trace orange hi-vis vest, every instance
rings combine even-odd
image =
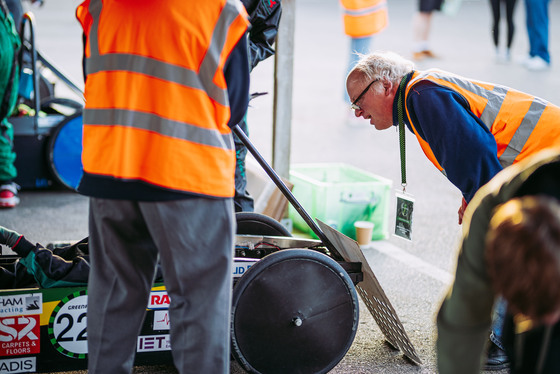
[[[504,168],[522,160],[546,148],[558,147],[560,143],[560,108],[548,102],[541,99],[504,86],[468,79],[446,72],[433,69],[414,73],[405,90],[405,103],[413,86],[423,80],[428,80],[441,86],[454,90],[463,96],[469,104],[471,110],[487,127],[493,135],[497,144],[497,156],[500,163]],[[408,120],[425,154],[440,171],[444,171],[435,156],[428,143],[421,138],[414,126],[408,108],[406,108]]]
[[[340,0],[343,10],[343,18],[345,34],[354,38],[358,38],[370,36],[380,32],[388,26],[388,12],[386,0]]]
[[[198,0],[86,0],[77,8],[77,15],[86,36],[85,63],[86,73],[82,163],[85,173],[130,181],[139,181],[170,190],[216,197],[232,197],[234,193],[235,152],[231,131],[227,125],[230,115],[227,87],[223,71],[226,60],[248,27],[247,14],[240,2],[231,0],[202,1]]]

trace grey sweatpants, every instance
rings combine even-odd
[[[159,255],[166,289],[170,298],[170,339],[174,362],[180,373],[228,373],[230,365],[230,325],[233,245],[235,225],[232,199],[220,200],[196,198],[166,202],[140,202],[91,198],[90,203],[89,242],[91,265],[88,288],[88,306],[87,321],[89,373],[108,374],[131,373],[139,334],[144,317]]]

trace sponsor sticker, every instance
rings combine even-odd
[[[32,315],[30,316],[4,317],[0,319],[0,356],[11,356],[35,354],[40,352],[40,315]]]
[[[42,293],[37,293],[35,294],[20,294],[16,295],[0,296],[0,317],[4,317],[26,315],[40,315],[42,312]]]
[[[148,306],[149,309],[168,309],[170,301],[170,299],[166,291],[151,291]]]
[[[168,334],[163,335],[139,336],[137,342],[137,352],[148,352],[163,351],[167,351],[171,350],[170,339],[170,335]]]
[[[64,355],[72,358],[85,359],[87,352],[87,335],[86,331],[87,321],[87,307],[88,303],[87,296],[87,290],[80,290],[62,299],[53,310],[49,320],[48,329],[49,338],[55,349]]]
[[[236,258],[234,262],[233,271],[233,278],[239,278],[243,275],[244,275],[247,270],[259,260],[249,259],[240,259]]]
[[[25,357],[21,358],[8,359],[0,360],[0,374],[15,373],[27,373],[36,371],[36,357]]]
[[[169,330],[169,315],[167,310],[154,310],[154,315],[153,330]]]

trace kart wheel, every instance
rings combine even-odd
[[[281,223],[270,217],[262,214],[251,212],[236,212],[237,230],[237,235],[251,235],[274,236],[279,236],[292,237],[292,235]]]
[[[62,186],[72,190],[76,190],[83,174],[83,168],[81,159],[82,147],[82,126],[83,122],[81,109],[67,117],[59,123],[50,136],[47,145],[47,163],[50,171],[56,181]]]
[[[350,278],[340,265],[328,256],[312,250],[296,249],[286,249],[268,255],[251,267],[239,280],[233,291],[232,314],[232,351],[235,358],[247,372],[264,374],[279,373],[327,373],[345,356],[353,341],[357,330],[359,315],[357,294]]]

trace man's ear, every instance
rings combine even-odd
[[[387,96],[391,95],[393,90],[393,82],[389,80],[383,80],[382,82],[385,94]]]

